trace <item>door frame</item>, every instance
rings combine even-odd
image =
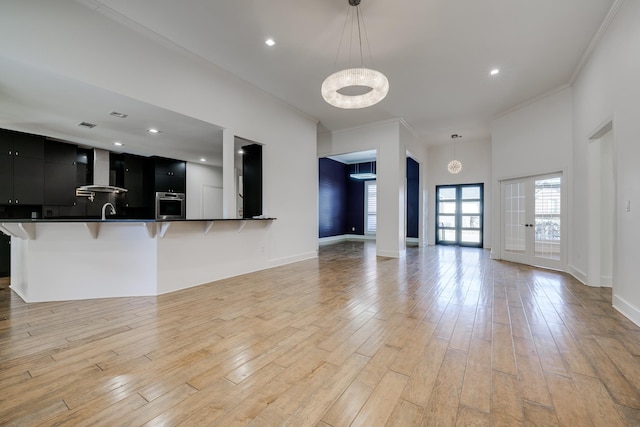
[[[499,181],[499,213],[500,259],[508,261],[554,270],[566,271],[567,247],[569,228],[567,220],[567,213],[568,207],[567,200],[567,183],[566,174],[562,171],[553,172],[505,179]],[[529,254],[520,256],[512,253],[507,254],[505,247],[505,215],[504,184],[521,181],[530,181],[533,183],[532,188],[535,191],[535,180],[549,178],[556,176],[560,176],[561,180],[560,188],[561,194],[560,201],[561,205],[560,220],[561,225],[560,240],[560,260],[555,260],[535,257],[535,227],[527,230],[529,242],[534,245]],[[527,222],[535,224],[535,193],[532,196],[532,205],[527,214]]]
[[[450,184],[436,185],[435,190],[435,197],[436,201],[435,206],[435,244],[483,248],[484,246],[484,222],[485,218],[484,214],[485,208],[485,200],[484,183],[472,183],[468,184]],[[480,235],[480,241],[478,244],[460,243],[461,239],[460,234],[462,230],[462,225],[461,218],[462,214],[460,209],[461,199],[458,198],[463,187],[480,187],[480,211],[478,215],[480,216],[480,225],[479,229]],[[456,188],[456,242],[452,243],[448,241],[440,240],[439,233],[439,207],[438,192],[440,188]]]

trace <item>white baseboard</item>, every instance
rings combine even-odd
[[[579,269],[572,265],[567,265],[567,273],[568,273],[579,281],[583,284],[587,286],[591,286],[587,283],[587,275]]]
[[[613,280],[612,276],[601,276],[600,281],[600,286],[609,288],[613,287]]]
[[[332,243],[354,240],[363,241],[376,241],[376,235],[366,235],[346,234],[343,235],[332,236],[321,238],[319,238],[319,244]]]
[[[319,244],[335,243],[338,242],[345,241],[346,239],[345,235],[340,235],[336,236],[331,236],[327,237],[319,238]]]
[[[409,246],[420,246],[420,242],[419,238],[410,237],[406,237],[405,240],[405,244]]]
[[[403,249],[399,251],[393,251],[377,250],[376,255],[378,256],[390,258],[399,258],[404,257],[406,253],[406,249]]]
[[[34,302],[29,300],[28,300],[25,295],[21,292],[21,290],[16,287],[10,286],[8,287],[19,296],[25,303],[29,303]]]
[[[612,304],[614,308],[634,323],[640,327],[640,309],[639,309],[619,296],[614,294],[612,300]]]
[[[293,256],[275,259],[269,260],[267,268],[275,267],[306,260],[316,258],[318,257],[318,253],[319,252],[315,251],[310,252]]]

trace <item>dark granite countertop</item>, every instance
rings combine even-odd
[[[108,218],[104,220],[97,218],[42,218],[32,219],[0,218],[0,223],[136,223],[155,223],[178,222],[207,222],[212,221],[216,222],[225,221],[267,221],[276,220],[276,218],[222,218],[200,219],[170,219],[172,220],[140,219]]]

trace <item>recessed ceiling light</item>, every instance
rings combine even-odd
[[[490,75],[493,76],[494,76],[500,73],[500,70],[496,68],[497,69],[493,69],[490,71]]]
[[[129,115],[126,114],[114,111],[113,111],[109,114],[112,116],[120,118],[125,118]]]
[[[239,154],[244,154],[244,151],[241,149],[236,152]]]
[[[84,122],[81,122],[76,126],[88,128],[90,129],[96,127],[96,124],[91,123],[83,121]]]
[[[201,163],[202,162],[205,162],[206,160],[206,158],[200,158]]]
[[[118,146],[123,146],[124,144],[122,142],[116,141],[113,144],[113,145]]]
[[[272,39],[270,38],[266,40],[265,43],[266,44],[271,47],[275,45],[275,41]]]
[[[152,128],[148,129],[149,134],[150,133],[152,133],[156,134],[161,132],[160,130],[153,128]]]

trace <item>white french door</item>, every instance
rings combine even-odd
[[[502,232],[502,259],[515,262],[555,269],[563,269],[563,234],[562,207],[563,203],[562,190],[562,174],[557,174],[546,175],[505,181],[501,182],[502,216],[501,226]]]

